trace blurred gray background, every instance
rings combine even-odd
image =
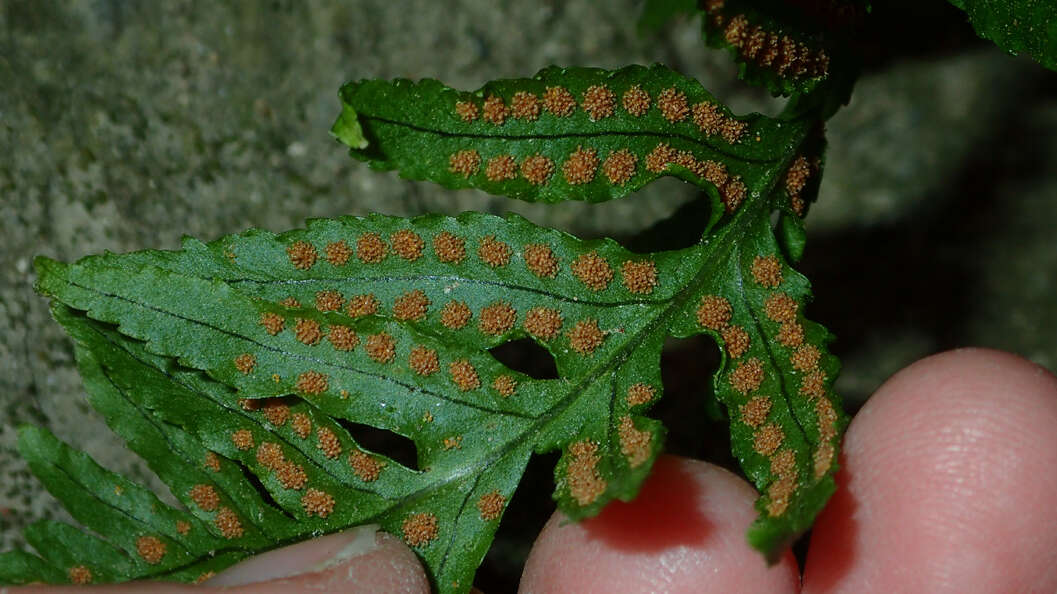
[[[16,425],[42,423],[110,468],[157,487],[143,463],[127,452],[85,403],[69,342],[49,316],[46,301],[33,293],[32,258],[39,253],[66,261],[97,252],[177,247],[183,233],[209,239],[255,226],[279,231],[303,225],[303,219],[376,211],[399,215],[470,210],[522,213],[533,221],[585,236],[631,237],[695,197],[684,183],[664,179],[632,198],[601,205],[532,206],[471,191],[451,192],[372,171],[349,158],[327,132],[339,109],[336,89],[348,79],[437,77],[458,88],[473,89],[490,78],[528,76],[550,64],[610,67],[660,61],[696,78],[739,111],[777,112],[782,103],[739,84],[727,54],[703,49],[697,20],[681,19],[645,38],[635,31],[640,4],[631,0],[546,2],[360,0],[337,7],[322,1],[176,2],[2,0],[0,9],[0,308],[0,551],[21,544],[21,527],[37,518],[66,516],[40,488],[14,451]],[[976,39],[958,12],[943,3],[892,2],[877,8],[864,42],[867,68],[850,104],[829,123],[827,165],[820,198],[808,217],[809,242],[801,269],[814,283],[816,300],[807,313],[838,335],[832,348],[845,362],[837,387],[853,410],[891,373],[925,355],[956,346],[979,345],[1009,350],[1057,370],[1057,247],[1052,231],[1057,214],[1057,75]],[[686,410],[703,419],[699,396],[709,381],[697,368],[714,357],[714,346],[703,340],[676,342],[665,359],[666,399],[687,399]],[[481,574],[499,584],[516,571],[532,534],[502,533]],[[523,506],[546,519],[550,470],[543,466],[537,501]],[[693,431],[672,441],[693,453]]]

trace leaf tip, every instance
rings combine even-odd
[[[44,435],[44,430],[36,425],[28,424],[24,424],[17,427],[17,448],[23,458],[27,459],[37,450],[36,446]]]
[[[66,276],[69,266],[68,264],[45,256],[37,256],[34,260],[34,268],[37,274],[38,279],[35,285],[35,290],[44,295],[49,296],[54,296],[53,285],[58,281],[63,280]]]
[[[347,102],[342,101],[342,111],[331,128],[330,133],[333,136],[339,141],[353,149],[360,150],[364,149],[368,146],[368,142],[363,133],[357,112]]]

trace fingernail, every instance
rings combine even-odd
[[[374,524],[357,527],[344,532],[333,534],[263,553],[226,570],[204,583],[209,586],[236,586],[322,571],[330,567],[368,553],[377,549],[376,534],[379,526]]]

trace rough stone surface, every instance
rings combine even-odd
[[[21,528],[39,518],[69,519],[29,474],[14,449],[16,425],[42,424],[110,468],[165,492],[142,462],[127,452],[85,403],[69,342],[49,316],[47,303],[32,292],[32,259],[37,253],[68,261],[105,250],[174,249],[183,234],[209,239],[255,226],[278,231],[300,226],[305,218],[379,211],[399,215],[470,210],[522,213],[532,220],[585,236],[628,236],[667,216],[693,195],[685,184],[667,179],[630,198],[601,205],[528,205],[471,191],[452,192],[374,172],[349,158],[326,132],[338,111],[337,88],[348,79],[435,77],[467,90],[493,78],[529,75],[548,64],[608,66],[662,61],[700,80],[738,111],[776,112],[780,103],[736,83],[727,55],[702,49],[697,22],[683,20],[665,28],[661,37],[641,38],[635,33],[635,1],[498,3],[476,0],[446,3],[367,0],[336,7],[320,1],[252,3],[65,3],[49,0],[10,0],[0,11],[0,219],[4,248],[0,256],[0,551],[22,544]],[[823,194],[808,218],[811,233],[802,270],[813,280],[817,298],[806,313],[834,330],[846,366],[838,385],[851,403],[859,403],[892,371],[939,348],[973,344],[1006,348],[1057,369],[1057,245],[1051,239],[1057,191],[1052,165],[1057,154],[1057,107],[1038,82],[1054,75],[983,45],[980,50],[894,61],[864,77],[851,104],[832,121]],[[500,571],[515,571],[526,544],[500,539],[490,560]],[[672,388],[665,399],[701,396]],[[700,373],[694,357],[686,357],[686,373]]]

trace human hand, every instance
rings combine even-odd
[[[1057,377],[1018,357],[994,351],[967,349],[937,355],[915,363],[886,382],[855,417],[845,437],[837,492],[814,526],[803,578],[790,552],[771,568],[745,542],[745,531],[755,516],[753,488],[735,474],[700,461],[662,456],[634,503],[613,502],[596,518],[568,524],[559,512],[552,517],[537,540],[525,568],[520,589],[523,593],[756,592],[885,592],[1057,592]],[[249,592],[429,592],[428,581],[417,559],[398,539],[363,527],[260,555],[227,571],[205,585]],[[204,587],[151,583],[151,592],[204,592]],[[143,589],[142,583],[99,588],[109,593]],[[59,592],[66,588],[43,588],[35,591]]]
[[[770,569],[745,542],[745,531],[754,518],[755,491],[741,479],[717,467],[693,460],[661,459],[639,498],[631,504],[611,503],[597,519],[563,526],[556,513],[536,542],[523,576],[521,592],[623,592],[904,593],[1057,593],[1057,376],[1014,355],[981,349],[963,349],[925,358],[891,377],[855,416],[844,438],[837,491],[814,525],[802,578],[791,553]]]

